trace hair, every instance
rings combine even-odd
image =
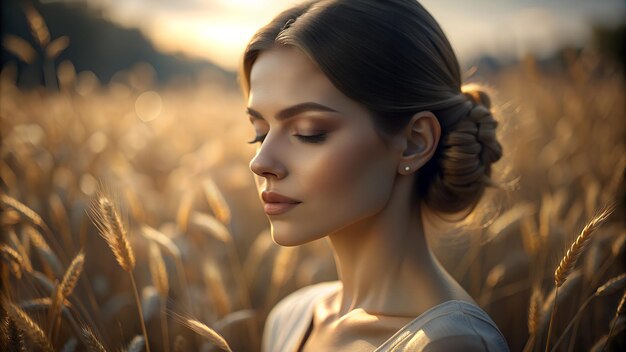
[[[249,94],[251,68],[261,52],[282,46],[292,46],[299,49],[312,60],[338,89],[348,97],[362,104],[370,111],[379,136],[386,141],[405,127],[415,113],[427,110],[434,113],[441,127],[441,137],[433,157],[416,173],[414,199],[423,200],[430,209],[447,214],[469,209],[468,215],[472,212],[488,186],[502,188],[490,178],[492,164],[502,157],[502,148],[496,137],[497,122],[492,115],[490,98],[483,90],[462,87],[460,67],[450,44],[439,25],[426,9],[415,0],[315,0],[302,3],[282,12],[253,35],[244,52],[239,71],[239,82],[245,96]]]

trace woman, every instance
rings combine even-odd
[[[493,321],[437,261],[426,241],[421,213],[449,214],[473,209],[487,186],[496,184],[489,180],[491,165],[501,157],[502,149],[494,134],[497,124],[490,112],[488,97],[480,91],[462,92],[459,66],[450,44],[434,19],[416,0],[325,0],[305,2],[283,12],[254,35],[244,53],[239,79],[247,100],[249,117],[258,137],[250,143],[260,142],[250,166],[271,225],[273,241],[282,246],[296,246],[327,236],[333,250],[340,280],[308,286],[289,295],[272,309],[265,324],[263,351],[509,351],[505,340]]]

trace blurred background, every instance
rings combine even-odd
[[[107,350],[127,346],[135,335],[142,335],[141,320],[146,324],[151,350],[216,350],[215,342],[196,336],[179,315],[199,320],[225,337],[233,351],[258,351],[264,321],[270,308],[283,297],[300,287],[337,278],[331,251],[325,240],[286,249],[273,244],[248,165],[256,147],[247,143],[255,134],[247,120],[236,74],[243,49],[255,31],[296,1],[256,0],[65,0],[31,1],[3,0],[0,69],[1,166],[3,251],[20,253],[20,269],[11,274],[4,265],[2,290],[40,325],[50,327],[50,314],[32,301],[51,295],[80,248],[85,250],[84,268],[58,328],[47,335],[56,349],[83,350],[84,337],[76,326],[89,327]],[[626,322],[616,309],[624,291],[624,278],[626,231],[624,225],[624,177],[626,168],[625,95],[626,3],[622,0],[500,0],[423,0],[423,4],[439,22],[458,56],[466,83],[479,83],[491,94],[505,157],[495,165],[494,177],[512,187],[508,192],[490,192],[474,217],[481,226],[469,226],[435,239],[435,251],[442,263],[494,319],[514,350],[543,350],[554,300],[559,303],[551,338],[559,350],[598,349],[623,350]],[[132,285],[87,214],[102,187],[107,190],[122,215],[137,262],[134,270],[142,313],[137,315]],[[558,296],[554,293],[554,270],[576,236],[612,200],[618,205],[608,221],[598,229]],[[600,297],[593,294],[597,287],[614,277],[620,278]],[[5,337],[16,328],[2,314]],[[32,347],[36,341],[27,335],[21,343]]]

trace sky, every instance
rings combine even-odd
[[[420,0],[424,6],[441,25],[461,62],[486,54],[506,58],[520,57],[530,52],[543,57],[565,44],[582,45],[590,38],[590,23],[601,23],[610,25],[624,19],[626,15],[626,1],[620,0]],[[207,59],[229,70],[235,70],[246,44],[256,30],[271,20],[279,12],[301,1],[297,0],[60,0],[68,2],[86,2],[102,11],[106,18],[126,27],[140,29],[153,43],[160,50],[167,53],[181,52],[191,57]]]

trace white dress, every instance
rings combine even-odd
[[[509,348],[505,339],[491,318],[479,307],[466,301],[456,300],[449,300],[429,309],[403,327],[375,350],[376,352],[389,351],[422,351],[426,352],[445,351],[459,351],[508,352]],[[314,305],[321,299],[341,289],[341,281],[329,281],[308,286],[295,291],[283,299],[271,310],[266,321],[262,343],[262,352],[295,352],[301,343],[311,322]]]

